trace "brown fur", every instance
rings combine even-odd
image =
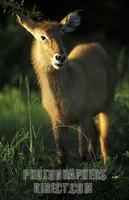
[[[116,67],[110,56],[100,45],[95,43],[83,44],[78,45],[67,55],[67,59],[62,69],[56,70],[52,65],[49,58],[50,54],[65,51],[58,23],[52,22],[45,22],[45,23],[37,25],[37,31],[40,32],[44,31],[49,37],[50,41],[49,47],[42,47],[41,41],[35,40],[32,47],[32,62],[38,78],[41,90],[42,96],[42,102],[44,106],[49,114],[52,122],[53,127],[57,126],[62,125],[76,124],[78,126],[79,140],[79,152],[81,159],[84,159],[86,150],[86,143],[83,133],[86,132],[88,133],[89,141],[89,145],[88,149],[91,156],[96,147],[97,139],[93,117],[99,114],[100,134],[100,138],[101,150],[103,157],[105,166],[107,163],[108,157],[107,146],[107,142],[109,127],[109,120],[108,120],[112,105],[113,98],[115,86],[116,85],[117,73]],[[67,143],[65,138],[67,133],[65,127],[59,127],[54,129],[55,136],[57,148],[57,159],[58,163],[62,165],[66,164],[67,154],[67,149],[66,147]]]

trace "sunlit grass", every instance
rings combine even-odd
[[[27,92],[23,92],[18,89],[14,88],[9,89],[8,87],[5,87],[3,91],[0,92],[0,136],[7,137],[7,139],[12,139],[17,131],[18,131],[22,128],[26,128],[29,129],[30,124],[28,114],[28,99]],[[34,92],[31,92],[29,99],[30,103],[30,108],[32,124],[34,126],[37,128],[47,128],[49,125],[49,118],[45,110],[44,111],[41,104],[41,100],[39,94]]]
[[[27,86],[27,90],[22,91],[16,88],[11,88],[5,87],[3,91],[0,92],[0,134],[1,138],[0,145],[0,166],[2,185],[0,191],[1,199],[13,199],[14,196],[21,200],[22,199],[29,199],[28,197],[29,195],[31,200],[36,198],[31,194],[32,188],[29,183],[23,183],[22,177],[22,170],[26,168],[55,168],[55,145],[50,124],[49,118],[45,110],[42,108],[40,96],[37,92],[31,91],[29,90],[29,86]],[[127,166],[123,164],[123,158],[129,158],[128,153],[129,149],[128,147],[129,141],[128,137],[129,125],[129,117],[128,113],[129,107],[129,95],[127,87],[120,87],[117,91],[115,98],[115,111],[112,129],[111,132],[111,141],[113,148],[116,152],[115,157],[111,159],[108,171],[110,175],[110,181],[117,180],[124,180],[124,178],[127,178]],[[68,167],[74,167],[85,169],[89,168],[93,169],[99,169],[103,168],[102,158],[98,157],[95,161],[85,164],[83,166],[79,164],[79,158],[77,154],[77,139],[75,136],[75,132],[71,132],[70,137],[71,135],[70,156],[70,164]],[[117,162],[117,155],[118,157],[120,152],[122,156]],[[18,193],[20,194],[24,193],[24,198],[21,196],[19,197]],[[99,190],[99,183],[97,186]],[[10,195],[8,198],[8,193]]]

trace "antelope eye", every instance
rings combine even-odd
[[[43,35],[42,34],[41,38],[44,42],[45,41],[48,39]]]

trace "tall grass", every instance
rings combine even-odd
[[[27,93],[17,89],[18,88],[11,88],[5,87],[0,93],[0,136],[6,137],[8,140],[13,138],[16,132],[23,128],[27,128],[28,129],[32,128],[32,125],[36,127],[37,128],[41,126],[44,127],[48,127],[49,125],[48,120],[49,122],[49,118],[46,112],[42,108],[41,102],[39,94],[35,92],[31,92],[31,94],[28,94],[28,90]],[[31,121],[31,126],[30,123],[30,119]]]
[[[26,168],[54,168],[55,152],[55,146],[51,128],[49,118],[46,112],[42,107],[40,97],[38,93],[30,90],[27,78],[26,79],[26,90],[22,91],[20,89],[14,88],[5,87],[0,93],[0,138],[1,136],[0,145],[0,170],[1,176],[0,199],[4,200],[5,199],[35,199],[35,197],[32,193],[32,187],[31,183],[22,181],[22,170]],[[109,170],[110,176],[109,180],[111,181],[115,180],[120,181],[125,184],[129,174],[128,168],[129,150],[129,116],[128,112],[129,108],[129,98],[128,87],[122,86],[117,89],[115,100],[115,113],[113,119],[113,123],[111,133],[111,142],[115,156],[110,163]],[[77,154],[77,141],[74,131],[71,135],[71,140],[70,159],[72,167],[87,168],[102,168],[102,161],[101,157],[94,162],[88,163],[80,167]],[[96,187],[98,192],[102,186],[98,184]],[[105,183],[105,191],[109,192],[108,190],[107,183]],[[120,159],[117,161],[119,154],[121,155]]]

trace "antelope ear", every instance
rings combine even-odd
[[[22,26],[28,31],[35,37],[34,32],[35,24],[36,23],[22,14],[21,13],[17,13],[17,15],[16,13],[17,19],[20,25]]]
[[[61,25],[62,33],[71,32],[75,30],[77,26],[78,27],[80,25],[81,17],[79,15],[80,10],[79,10],[72,12],[67,15],[60,23]]]

